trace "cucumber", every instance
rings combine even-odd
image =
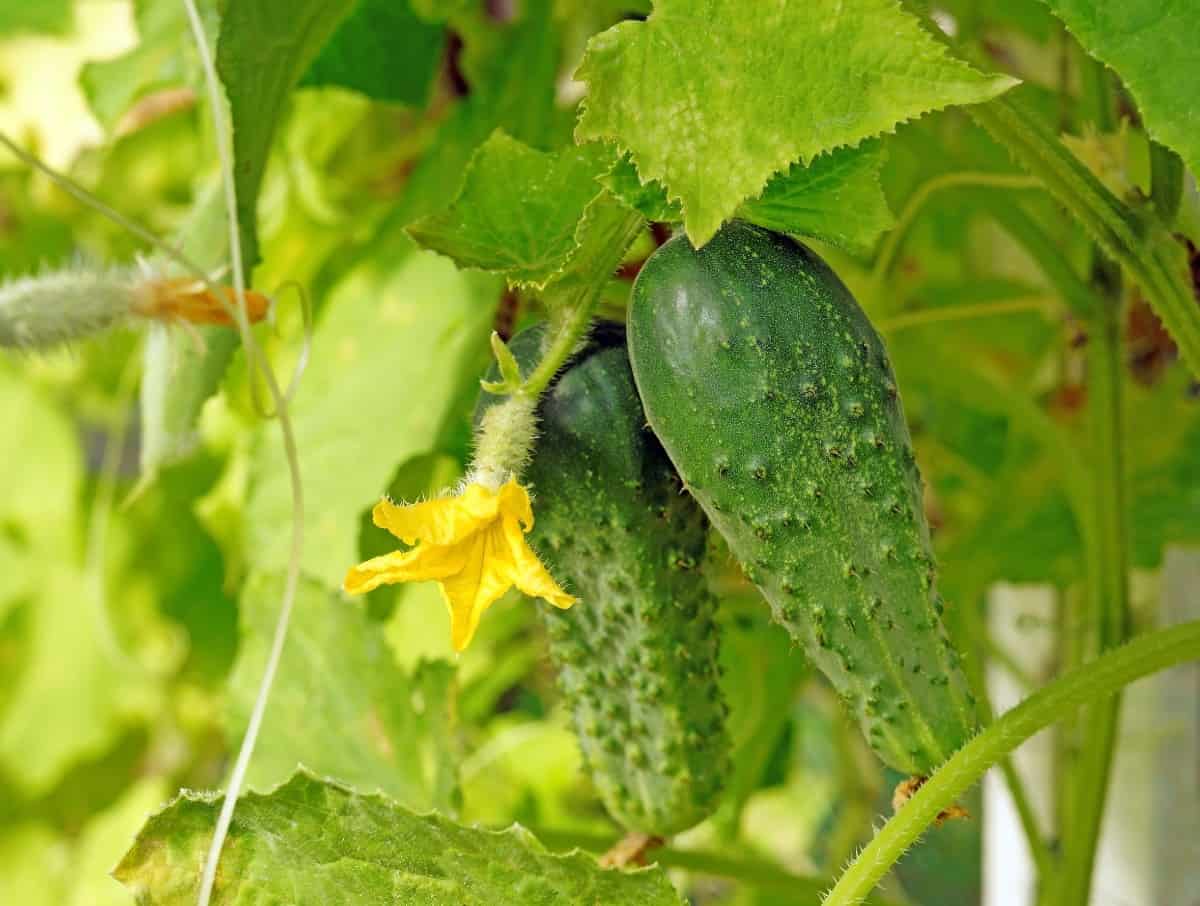
[[[643,266],[635,283],[629,317],[629,353],[646,416],[682,478],[789,633],[833,685],[880,759],[900,772],[924,776],[964,743],[975,726],[974,701],[944,628],[919,474],[895,381],[882,341],[845,285],[811,249],[787,237],[734,221],[698,251],[681,235],[659,248]]]
[[[681,489],[681,483],[659,443],[648,430],[630,370],[622,332],[613,329],[598,337],[562,374],[540,403],[540,434],[525,479],[534,497],[535,524],[530,541],[553,573],[580,601],[567,611],[541,607],[561,691],[570,708],[583,757],[608,812],[627,829],[663,838],[697,824],[711,813],[731,767],[725,721],[727,710],[719,685],[717,607],[700,570],[708,526],[702,510]],[[526,370],[540,351],[542,330],[534,328],[516,337],[510,347]]]

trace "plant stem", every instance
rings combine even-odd
[[[1047,312],[1056,309],[1057,299],[1043,295],[1022,297],[1001,301],[960,305],[950,305],[910,312],[882,319],[876,325],[881,332],[890,334],[898,331],[931,324],[950,323],[974,319],[1030,312]]]
[[[1094,649],[1101,652],[1120,644],[1128,635],[1128,563],[1122,417],[1122,374],[1119,294],[1102,299],[1089,334],[1088,409],[1092,440],[1093,509],[1092,524],[1083,536],[1088,549],[1087,608],[1094,633]],[[1120,695],[1116,696],[1087,710],[1079,765],[1074,772],[1070,832],[1065,839],[1065,854],[1055,902],[1064,906],[1087,906],[1097,843],[1100,835],[1119,715]]]
[[[922,209],[937,192],[952,188],[975,187],[1005,189],[1034,189],[1040,187],[1040,181],[1031,177],[1008,173],[964,171],[945,174],[925,182],[910,197],[892,229],[885,237],[872,269],[871,279],[873,290],[872,295],[877,297],[882,284],[894,265],[895,259],[914,222]]]
[[[1009,758],[1005,756],[998,761],[1019,819],[1031,855],[1041,879],[1051,877],[1055,866],[1053,857],[1044,839],[1023,781]],[[965,606],[961,610],[964,628],[973,639],[977,656],[964,659],[964,667],[977,697],[980,719],[986,727],[994,721],[994,711],[990,698],[981,662],[986,651],[995,648],[980,617],[980,606]]]
[[[989,102],[969,107],[970,114],[1064,205],[1108,255],[1117,261],[1141,287],[1144,294],[1178,345],[1183,359],[1194,374],[1200,374],[1200,312],[1187,279],[1183,251],[1160,221],[1150,217],[1141,217],[1118,199],[1048,130],[1006,95]]]
[[[865,902],[865,898],[905,851],[936,821],[937,815],[960,798],[988,769],[1030,737],[1050,725],[1081,705],[1111,696],[1135,680],[1183,662],[1200,658],[1200,620],[1178,626],[1148,633],[1055,680],[1006,713],[947,760],[860,853],[823,902],[823,906],[856,906]]]

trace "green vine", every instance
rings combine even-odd
[[[1059,720],[1079,706],[1111,696],[1135,680],[1186,661],[1200,659],[1200,620],[1171,628],[1148,633],[1057,679],[999,718],[943,764],[859,854],[824,900],[822,906],[857,906],[866,902],[868,894],[907,850],[935,822],[939,814],[959,799],[988,769],[1030,737]]]
[[[1087,592],[1089,623],[1095,631],[1094,650],[1104,651],[1124,642],[1129,630],[1127,505],[1124,475],[1124,449],[1119,285],[1106,296],[1099,296],[1096,316],[1090,321],[1088,401],[1092,453],[1091,460],[1094,504],[1084,538],[1087,549]],[[1072,817],[1058,890],[1054,902],[1067,906],[1087,906],[1097,844],[1101,828],[1119,716],[1120,695],[1088,709],[1079,768],[1074,774]]]
[[[1141,287],[1156,314],[1163,320],[1192,373],[1200,374],[1200,312],[1187,279],[1182,250],[1158,218],[1139,214],[1118,199],[1050,132],[1009,97],[1004,97],[969,108],[976,121],[1009,150],[1018,163],[1039,180],[1073,215],[1107,254],[1119,263]]]

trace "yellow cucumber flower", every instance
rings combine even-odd
[[[523,537],[532,529],[534,521],[529,494],[512,478],[497,491],[475,482],[458,495],[410,505],[396,505],[384,499],[373,508],[373,522],[414,548],[378,556],[349,570],[343,588],[350,594],[362,594],[386,583],[437,580],[450,613],[452,645],[457,652],[465,649],[473,637],[483,612],[514,585],[528,596],[541,597],[558,608],[570,608],[576,599],[561,589]]]

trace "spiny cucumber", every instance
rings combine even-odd
[[[570,707],[583,756],[609,813],[627,828],[663,838],[694,825],[711,813],[730,768],[725,720],[727,709],[720,690],[715,602],[700,571],[708,526],[703,512],[686,494],[660,445],[647,428],[619,331],[594,341],[563,373],[540,403],[540,435],[525,478],[533,493],[536,522],[530,539],[552,571],[580,600],[569,610],[542,608],[561,689]],[[527,368],[540,348],[542,331],[535,328],[516,337],[510,348]]]
[[[797,241],[748,224],[730,223],[699,251],[680,235],[656,250],[637,277],[629,317],[629,349],[636,381],[650,423],[683,479],[783,624],[836,688],[881,760],[899,771],[925,776],[966,740],[974,726],[974,701],[960,669],[959,655],[945,634],[918,471],[894,378],[882,341],[845,285],[819,257]]]

